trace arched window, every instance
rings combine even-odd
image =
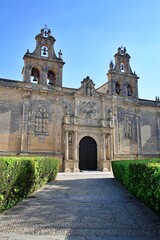
[[[55,86],[56,82],[56,76],[54,72],[50,70],[48,71],[47,82],[48,84],[53,85]]]
[[[49,117],[47,112],[46,109],[40,107],[38,112],[37,113],[35,117],[35,134],[38,135],[48,135],[48,129]]]
[[[116,94],[119,95],[120,95],[120,90],[121,92],[120,85],[117,81],[116,83],[115,90],[116,90]]]
[[[41,51],[41,56],[44,57],[48,57],[48,48],[46,46],[42,46]]]
[[[34,67],[33,67],[31,71],[31,82],[34,83],[38,83],[39,82],[40,74],[38,69]]]

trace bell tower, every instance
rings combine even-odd
[[[109,65],[108,78],[108,93],[113,95],[117,95],[127,97],[138,98],[138,81],[139,77],[137,76],[135,72],[133,73],[130,66],[130,56],[127,52],[126,48],[120,47],[119,46],[117,53],[114,55],[115,59],[115,63],[114,63],[111,61]]]
[[[47,85],[47,84],[59,87],[63,86],[62,85],[62,77],[63,65],[65,64],[62,58],[62,54],[61,49],[59,52],[57,57],[54,50],[54,44],[56,40],[52,35],[51,37],[51,30],[47,28],[45,24],[45,28],[41,29],[41,32],[35,37],[36,43],[36,47],[35,49],[31,54],[28,49],[27,51],[23,58],[24,60],[24,66],[22,72],[23,76],[23,80],[24,82],[28,82],[40,84]]]

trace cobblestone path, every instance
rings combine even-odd
[[[40,190],[32,194],[28,199],[24,200],[11,209],[0,215],[0,240],[47,240],[51,239],[58,240],[138,240],[160,240],[160,217],[133,196],[119,183],[114,179],[111,173],[93,172],[81,172],[79,173],[59,173],[56,181],[48,184]]]

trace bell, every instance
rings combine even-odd
[[[46,48],[44,47],[43,51],[43,55],[44,55],[48,54],[46,52]]]
[[[124,65],[122,63],[121,65],[121,69],[123,72],[124,69]]]
[[[37,80],[36,76],[35,78],[34,76],[33,81],[36,82]]]
[[[48,84],[51,85],[53,85],[53,80],[50,79]]]

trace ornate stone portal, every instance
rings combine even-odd
[[[54,50],[55,37],[51,36],[51,31],[45,26],[36,37],[36,49],[31,53],[28,49],[24,57],[23,78],[23,82],[10,80],[0,79],[0,112],[1,116],[0,121],[0,154],[4,155],[8,154],[49,155],[60,159],[60,170],[67,172],[76,172],[82,170],[94,170],[109,171],[111,168],[111,159],[136,159],[139,157],[160,156],[160,106],[159,97],[156,97],[156,101],[143,100],[138,98],[138,78],[135,72],[132,72],[130,65],[130,57],[127,52],[126,48],[120,47],[115,55],[115,62],[111,61],[109,65],[108,77],[108,81],[96,90],[95,85],[88,75],[83,80],[79,89],[62,87],[63,71],[64,64],[61,49],[57,56]]]
[[[80,158],[80,142],[83,138],[88,137],[95,140],[96,144],[97,152],[96,160],[97,158],[97,170],[108,171],[110,170],[110,161],[112,158],[112,153],[113,149],[111,148],[112,144],[112,139],[111,135],[112,135],[113,126],[110,126],[110,121],[114,120],[109,118],[112,117],[108,111],[104,118],[104,115],[102,105],[101,106],[102,99],[101,95],[95,90],[94,85],[91,79],[87,76],[81,83],[81,88],[74,92],[72,104],[65,104],[67,111],[65,111],[64,122],[63,129],[64,127],[64,153],[64,171],[80,171],[79,167],[81,159]],[[87,143],[90,149],[89,143]],[[90,151],[94,151],[91,148]],[[90,88],[88,91],[88,87]],[[70,109],[70,111],[67,110]],[[101,120],[104,119],[104,121]]]

